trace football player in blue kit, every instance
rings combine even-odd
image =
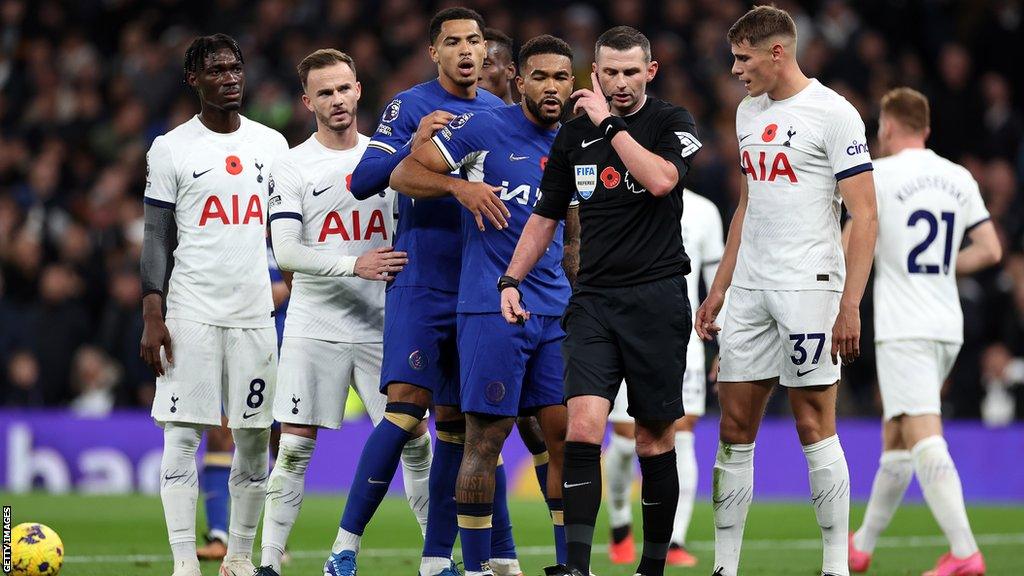
[[[433,146],[421,146],[398,165],[391,178],[392,187],[420,202],[451,196],[466,207],[462,220],[462,269],[458,301],[458,346],[461,369],[461,405],[466,417],[466,445],[457,484],[458,523],[467,576],[494,575],[489,559],[496,468],[502,446],[520,414],[537,413],[551,457],[547,486],[560,562],[564,562],[565,548],[561,500],[561,464],[566,428],[566,411],[563,403],[563,364],[560,347],[565,335],[559,322],[571,292],[563,267],[563,245],[560,233],[537,265],[518,286],[527,302],[531,303],[532,316],[522,318],[519,325],[510,325],[501,315],[499,293],[495,287],[539,196],[539,186],[547,156],[573,86],[572,51],[564,41],[545,34],[527,42],[520,52],[520,72],[517,83],[523,102],[488,111],[461,114],[432,138]],[[461,169],[467,180],[450,179],[447,173]]]
[[[388,397],[384,418],[364,445],[325,573],[334,576],[354,575],[361,534],[387,492],[405,445],[421,436],[427,407],[434,406],[438,439],[430,469],[428,523],[420,569],[421,576],[445,576],[457,573],[451,555],[458,529],[456,524],[455,483],[465,439],[465,420],[459,408],[458,363],[455,338],[457,296],[461,266],[460,211],[457,201],[449,198],[418,201],[399,194],[395,247],[409,254],[409,262],[387,289],[385,303],[384,343],[381,388]],[[396,165],[460,113],[480,112],[504,105],[496,96],[476,87],[486,50],[481,16],[474,11],[457,7],[438,11],[429,25],[430,57],[438,65],[438,78],[399,93],[384,109],[377,129],[351,178],[350,191],[359,199],[383,192]],[[519,573],[506,505],[503,519],[496,518],[495,541],[492,554],[511,576]]]

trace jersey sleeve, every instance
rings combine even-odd
[[[824,137],[824,146],[827,157],[837,181],[841,180],[872,169],[871,159],[868,147],[864,123],[853,106],[844,101],[826,126]]]
[[[457,170],[465,164],[470,163],[484,150],[493,145],[495,141],[494,132],[488,128],[493,125],[496,119],[492,114],[475,114],[468,112],[454,118],[446,127],[440,130],[432,137],[432,141],[444,158],[450,170]]]
[[[420,119],[412,109],[410,93],[402,93],[387,105],[381,115],[380,122],[361,159],[353,171],[350,188],[350,192],[358,199],[362,200],[384,191],[387,187],[392,171],[409,152],[408,144],[415,133]]]
[[[671,163],[677,168],[680,181],[685,177],[689,169],[692,159],[702,146],[696,135],[697,131],[692,117],[687,110],[677,107],[672,107],[661,125],[661,132],[658,136],[653,152]]]
[[[299,170],[292,161],[284,158],[278,158],[272,166],[268,182],[268,203],[269,223],[282,218],[303,221],[302,208],[303,183]]]
[[[557,135],[552,145],[544,170],[540,186],[540,197],[534,207],[533,213],[543,217],[555,220],[564,220],[569,206],[576,201],[576,192],[568,156],[567,131],[564,126]]]
[[[392,155],[410,141],[418,126],[419,119],[411,108],[410,102],[411,94],[400,94],[387,105],[382,112],[378,126],[368,145],[369,148],[374,148]]]
[[[968,176],[971,188],[968,193],[967,201],[965,205],[965,231],[969,232],[975,227],[990,219],[990,215],[984,203],[977,183],[972,177]]]
[[[163,137],[158,137],[153,143],[147,155],[147,166],[146,187],[144,195],[144,203],[165,208],[174,209],[178,190],[178,179],[170,149]]]

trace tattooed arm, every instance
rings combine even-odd
[[[566,276],[571,286],[575,286],[579,268],[580,260],[580,230],[579,211],[578,206],[570,206],[566,215],[563,239],[564,249],[562,265]]]

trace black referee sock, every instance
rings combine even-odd
[[[642,556],[637,571],[644,576],[663,576],[666,556],[670,543],[674,518],[679,496],[679,483],[676,465],[676,452],[672,450],[663,454],[639,458],[642,477],[642,506],[644,542]]]
[[[595,524],[601,500],[602,484],[600,461],[601,445],[582,442],[566,442],[563,475],[563,491],[565,530],[567,545],[567,564],[569,568],[576,568],[583,574],[590,574],[590,558]],[[671,531],[671,515],[668,523]]]

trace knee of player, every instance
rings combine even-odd
[[[795,424],[801,443],[805,445],[821,441],[827,437],[833,435],[834,431],[827,430],[824,422],[819,418],[813,415],[803,415],[795,417]]]
[[[594,444],[602,444],[605,428],[605,423],[599,418],[594,418],[587,416],[583,416],[571,420],[568,424],[566,434],[566,441],[573,442],[582,442]]]
[[[395,402],[389,401],[386,405],[384,415],[384,419],[407,432],[412,433],[423,427],[422,422],[426,413],[426,407],[407,402]]]
[[[720,428],[719,435],[722,442],[733,444],[748,444],[753,443],[756,437],[756,429],[751,426],[742,420],[730,417],[723,412],[720,422]]]
[[[391,382],[387,386],[386,394],[389,402],[398,402],[414,404],[426,410],[429,406],[431,402],[431,394],[429,390],[410,384],[395,382]]]

